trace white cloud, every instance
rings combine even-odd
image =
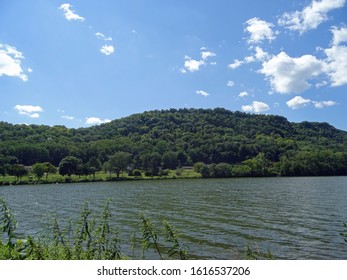
[[[249,94],[245,91],[241,92],[240,93],[238,96],[241,97],[247,97]]]
[[[292,109],[296,109],[303,108],[310,104],[312,101],[309,99],[304,99],[304,98],[300,96],[296,96],[290,100],[286,102],[287,106]]]
[[[296,109],[304,108],[309,105],[312,104],[313,104],[315,108],[321,109],[325,107],[329,107],[333,106],[337,104],[335,101],[313,101],[309,99],[306,99],[300,96],[295,96],[295,97],[288,101],[286,103],[288,107],[295,110]]]
[[[269,54],[262,49],[262,48],[258,46],[255,48],[256,54],[255,52],[255,57],[257,61],[264,61],[268,59],[269,58]]]
[[[42,112],[43,112],[43,110],[40,106],[24,105],[17,105],[13,108],[18,111],[19,114],[29,116],[27,117],[34,118],[38,118],[40,117],[39,113]]]
[[[235,82],[230,80],[227,82],[227,86],[229,87],[233,87],[235,84]]]
[[[265,103],[257,101],[253,101],[251,105],[248,105],[242,106],[242,110],[246,112],[252,112],[259,113],[264,112],[270,110],[270,107]]]
[[[69,4],[65,3],[67,4],[62,4],[59,8],[59,9],[64,11],[65,18],[70,21],[73,20],[84,21],[85,19],[84,17],[80,16],[79,15],[74,12],[76,11],[71,10],[72,6],[73,5]]]
[[[202,90],[199,90],[195,92],[198,93],[196,94],[207,97],[208,95],[209,97],[209,93],[206,92]]]
[[[338,45],[343,42],[347,42],[347,27],[343,27],[339,29],[340,28],[334,27],[331,30],[333,34],[333,40],[332,45]]]
[[[215,57],[216,55],[214,52],[208,51],[206,47],[202,47],[201,49],[200,47],[201,53],[201,59],[199,60],[192,59],[192,58],[186,55],[184,58],[185,59],[184,66],[184,67],[179,70],[182,73],[187,73],[187,71],[192,72],[194,72],[199,71],[201,66],[206,65],[206,61],[211,57]],[[212,65],[216,65],[218,63],[216,62],[211,62],[208,64]]]
[[[297,31],[302,34],[307,31],[312,29],[316,29],[320,24],[328,19],[327,15],[330,11],[335,9],[342,8],[345,4],[347,0],[320,0],[322,1],[313,0],[310,5],[305,7],[302,11],[288,12],[284,13],[278,21],[279,24],[286,27],[287,29]]]
[[[112,121],[108,119],[105,119],[103,120],[97,117],[88,117],[90,118],[86,118],[86,120],[85,124],[88,125],[99,125],[104,123],[108,123]]]
[[[114,51],[114,47],[111,45],[103,45],[105,46],[101,47],[100,52],[108,56],[109,55],[111,55]]]
[[[242,61],[241,61],[237,59],[235,59],[234,62],[228,65],[228,68],[233,70],[239,67],[246,62]]]
[[[275,26],[271,23],[269,23],[256,17],[247,20],[246,22],[247,26],[245,29],[246,32],[250,33],[250,36],[247,42],[251,44],[256,43],[260,43],[265,40],[271,41],[275,39],[276,37],[276,33],[271,29]]]
[[[103,34],[101,32],[97,32],[96,34],[95,32],[95,36],[99,39],[106,41],[112,41],[112,38],[111,37],[107,37]]]
[[[255,54],[253,55],[247,56],[242,59],[244,60],[235,59],[234,62],[228,65],[228,68],[233,70],[243,65],[244,64],[246,64],[258,61],[264,61],[270,57],[268,53],[264,51],[261,47],[257,46],[255,48]],[[253,45],[250,49],[252,50],[253,49]]]
[[[21,66],[21,59],[25,59],[21,52],[17,51],[16,48],[5,44],[0,44],[0,77],[4,75],[12,77],[17,77],[19,78],[23,81],[27,81],[28,77],[23,70]],[[33,71],[29,67],[28,71],[29,73]]]
[[[210,57],[214,57],[217,55],[213,52],[209,51],[203,51],[202,53],[201,51],[201,56],[203,60],[205,60],[209,58]]]
[[[320,61],[315,57],[311,55],[304,55],[297,58],[293,58],[289,56],[284,52],[280,52],[277,56],[273,56],[270,60],[263,63],[262,68],[259,72],[265,75],[268,80],[269,80],[273,90],[279,93],[285,94],[286,93],[298,93],[303,91],[307,89],[311,86],[308,81],[309,80],[315,78],[324,72],[325,66],[324,62]]]
[[[321,109],[325,107],[330,107],[336,105],[336,102],[334,101],[313,101],[314,106],[319,109]]]
[[[184,68],[183,68],[179,70],[183,73],[186,73],[186,71],[192,72],[199,71],[201,66],[206,64],[205,63],[203,60],[196,60],[189,58],[191,57],[185,56]]]
[[[332,44],[331,48],[325,49],[324,51],[327,57],[326,62],[327,60],[327,73],[330,77],[332,86],[341,86],[347,84],[347,46],[343,44],[347,42],[347,28],[345,27],[339,29],[335,27],[332,29],[333,37]]]

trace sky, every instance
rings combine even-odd
[[[94,1],[0,0],[0,121],[18,124],[64,125],[75,128],[96,125],[133,114],[157,109],[182,108],[212,108],[221,107],[234,111],[241,111],[253,114],[266,114],[281,115],[293,122],[311,121],[327,122],[340,129],[347,131],[347,0],[310,0],[306,1],[270,0],[265,1],[249,0],[236,1],[224,0],[102,0]]]

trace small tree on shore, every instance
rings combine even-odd
[[[73,174],[78,174],[79,164],[80,166],[80,160],[77,158],[72,156],[68,156],[64,158],[63,158],[59,165],[59,174],[63,176],[67,175],[70,176]]]

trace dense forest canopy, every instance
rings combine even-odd
[[[128,163],[133,168],[156,172],[160,169],[174,169],[180,166],[191,166],[197,163],[205,163],[205,177],[218,176],[218,169],[227,166],[234,166],[234,175],[252,175],[256,176],[271,175],[347,175],[347,132],[335,128],[327,123],[306,122],[298,123],[291,123],[285,117],[270,115],[256,115],[239,112],[234,112],[221,108],[214,109],[176,109],[151,111],[133,115],[104,124],[87,128],[71,129],[61,126],[27,125],[14,125],[0,121],[0,173],[5,175],[10,165],[18,164],[28,166],[38,163],[48,162],[57,167],[68,156],[77,158],[82,165],[97,161],[105,165],[116,153],[126,153]]]

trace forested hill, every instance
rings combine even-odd
[[[101,125],[87,128],[69,129],[63,126],[13,125],[0,121],[0,164],[21,164],[29,166],[39,162],[50,162],[57,167],[62,159],[68,156],[73,156],[86,164],[93,158],[99,159],[102,164],[108,161],[109,157],[120,151],[130,153],[132,165],[136,168],[147,170],[154,158],[160,169],[168,168],[174,169],[180,166],[192,165],[198,162],[202,162],[206,164],[216,164],[225,163],[240,166],[249,166],[252,170],[260,161],[262,168],[281,175],[338,175],[347,174],[347,132],[339,130],[326,123],[315,123],[311,122],[291,123],[284,117],[269,115],[255,115],[238,112],[233,112],[220,108],[215,109],[189,109],[153,111],[136,114]]]

